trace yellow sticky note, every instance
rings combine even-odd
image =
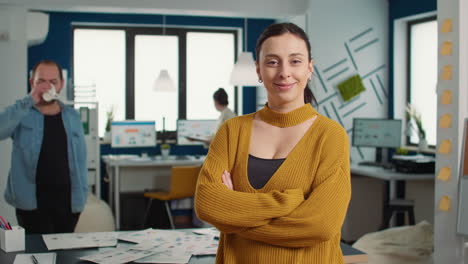
[[[438,175],[437,178],[438,179],[442,181],[449,181],[451,177],[451,168],[449,167],[442,167],[440,170]]]
[[[452,55],[452,42],[450,41],[444,41],[442,44],[440,53],[442,54],[440,55],[447,56]]]
[[[452,115],[450,114],[445,114],[441,116],[439,120],[439,128],[450,128],[452,125]]]
[[[441,102],[442,104],[447,105],[452,103],[452,91],[450,90],[444,90],[442,93]]]
[[[439,210],[444,211],[449,211],[450,209],[450,198],[447,196],[442,196],[439,203]]]
[[[439,150],[438,152],[442,154],[447,154],[451,152],[451,141],[447,139],[445,140],[443,140],[439,146]]]
[[[445,19],[442,24],[441,31],[443,33],[453,32],[452,31],[452,19]]]
[[[442,80],[451,80],[452,78],[452,66],[450,65],[445,65],[442,70],[442,75],[441,73],[442,77],[441,75]]]

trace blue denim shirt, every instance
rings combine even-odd
[[[36,183],[36,170],[42,143],[44,124],[44,115],[35,108],[33,98],[29,95],[8,107],[4,111],[0,113],[0,140],[11,137],[13,141],[13,147],[11,159],[11,164],[5,194],[5,199],[8,203],[16,208],[27,210],[37,209]],[[71,182],[71,202],[72,212],[77,213],[83,211],[86,202],[88,190],[87,177],[87,167],[86,146],[83,129],[79,115],[75,109],[60,102],[65,131],[67,136],[69,166]]]

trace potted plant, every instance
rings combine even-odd
[[[162,143],[164,144],[161,144],[160,148],[161,150],[161,154],[163,158],[167,158],[169,156],[170,150],[170,145],[166,143]]]
[[[104,137],[104,142],[110,142],[111,140],[111,133],[110,135],[111,128],[111,124],[114,118],[114,108],[112,105],[106,112],[106,116],[107,118]]]
[[[411,131],[411,129],[414,129],[413,125],[411,124],[411,120],[413,120],[416,125],[417,133],[419,140],[419,144],[418,146],[420,151],[427,149],[427,145],[426,134],[425,130],[423,127],[422,123],[421,114],[417,111],[415,107],[408,103],[406,109],[406,116],[408,123],[408,130]]]

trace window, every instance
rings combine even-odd
[[[124,120],[126,108],[125,101],[125,33],[123,30],[94,29],[75,29],[74,34],[73,72],[74,76],[73,82],[75,94],[74,100],[80,102],[99,101],[99,111],[98,115],[99,125],[99,135],[103,136],[105,129],[107,119],[106,112],[114,109],[114,116],[116,120]],[[113,46],[108,44],[113,42]]]
[[[436,142],[436,133],[437,129],[436,125],[437,101],[436,89],[437,79],[437,55],[438,57],[437,47],[438,43],[437,38],[437,22],[436,17],[427,18],[408,22],[408,69],[407,102],[414,106],[422,116],[421,117],[423,126],[426,132],[426,138],[429,145],[435,146]],[[407,138],[407,145],[418,144],[419,140],[416,132],[414,130]]]
[[[73,29],[73,73],[75,101],[97,100],[99,104],[99,136],[104,135],[107,112],[113,107],[115,120],[155,120],[157,130],[162,130],[163,118],[166,130],[176,130],[176,119],[216,119],[219,114],[214,107],[212,95],[218,88],[223,87],[229,94],[229,105],[236,113],[241,104],[236,87],[229,84],[229,75],[234,63],[237,49],[237,30],[180,28],[138,27],[126,27],[86,26],[76,25]],[[159,92],[153,90],[153,84],[161,69],[167,69],[178,90],[174,92]]]

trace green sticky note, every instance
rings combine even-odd
[[[341,95],[341,96],[345,102],[350,100],[357,95],[362,92],[366,90],[364,86],[363,85],[361,77],[359,75],[355,75],[338,84],[338,89]]]

